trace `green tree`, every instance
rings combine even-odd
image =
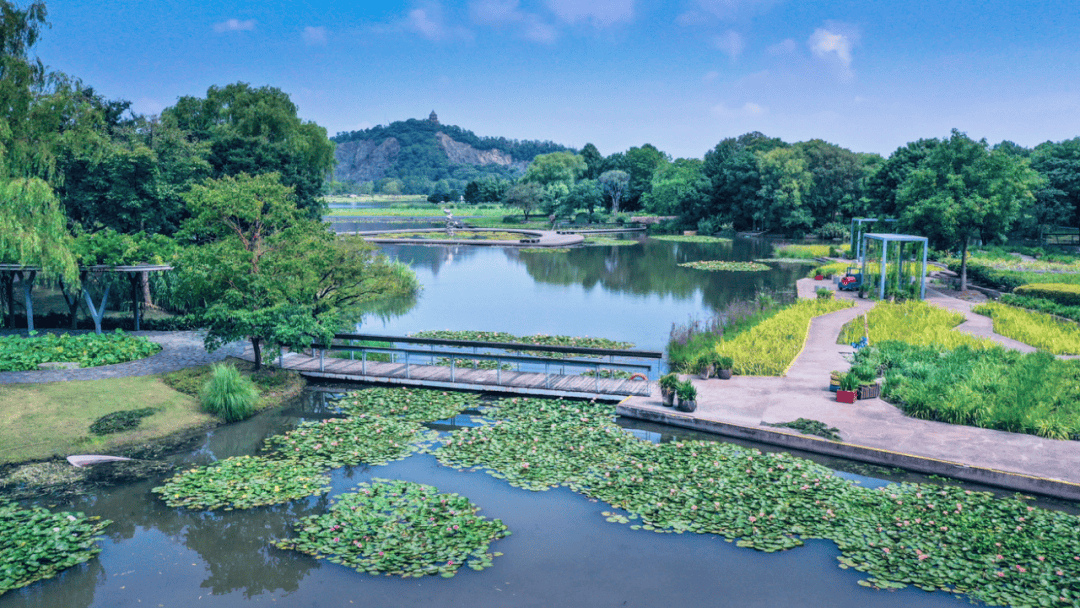
[[[796,234],[804,233],[813,227],[814,217],[803,199],[813,186],[813,176],[807,168],[808,163],[801,150],[794,147],[784,147],[757,154],[760,173],[761,187],[758,193],[763,203],[759,211],[753,215],[763,229],[775,229],[780,228],[789,233]]]
[[[866,182],[866,194],[871,214],[879,218],[896,218],[898,213],[896,197],[900,186],[930,153],[935,148],[941,143],[938,139],[919,139],[897,149]]]
[[[545,187],[555,184],[563,184],[568,188],[574,184],[577,180],[588,168],[585,160],[579,155],[566,151],[537,155],[530,164],[521,180],[524,183],[535,183]]]
[[[1000,151],[990,151],[985,140],[976,142],[954,128],[950,137],[934,147],[914,171],[900,185],[896,198],[903,228],[929,237],[933,246],[951,249],[959,247],[961,251],[961,290],[967,290],[967,253],[973,239],[1002,239],[1012,223],[1016,220],[1022,207],[1031,203],[1034,198],[1033,191],[1041,186],[1042,178],[1028,164],[1025,159]]]
[[[591,143],[587,143],[582,149],[580,156],[585,162],[587,167],[585,172],[581,177],[584,179],[596,180],[604,169],[604,158],[595,145]]]
[[[1052,196],[1048,193],[1044,195],[1046,202],[1056,199],[1055,204],[1063,205],[1068,208],[1071,221],[1080,226],[1080,137],[1058,142],[1046,142],[1035,147],[1031,155],[1031,167],[1047,178],[1046,188],[1054,191]]]
[[[562,207],[559,215],[568,216],[580,209],[586,209],[590,215],[594,213],[595,208],[599,207],[603,201],[603,193],[597,181],[593,179],[584,179],[576,183],[562,201]]]
[[[642,196],[646,194],[651,188],[653,177],[658,169],[670,162],[670,158],[651,144],[644,144],[643,146],[630,148],[624,156],[622,169],[628,173],[629,180],[621,205],[629,209],[635,209],[639,208]]]
[[[710,199],[704,208],[683,217],[684,222],[695,225],[702,217],[717,216],[731,222],[738,229],[750,229],[758,225],[754,215],[760,213],[761,201],[758,193],[762,187],[756,152],[765,152],[787,145],[778,138],[770,138],[758,132],[751,132],[735,138],[727,138],[718,143],[713,149],[706,153],[702,170],[709,183],[708,194]]]
[[[517,207],[521,209],[527,223],[529,215],[541,205],[544,197],[544,189],[539,183],[518,183],[508,189],[504,197],[504,203],[508,206]]]
[[[624,197],[628,188],[630,180],[628,172],[618,170],[612,170],[605,172],[599,176],[598,181],[604,193],[611,200],[611,211],[613,215],[619,213],[620,208],[620,204]]]
[[[793,146],[801,151],[807,162],[807,169],[812,177],[812,184],[803,197],[804,203],[813,218],[816,227],[839,220],[842,210],[854,208],[862,197],[862,169],[859,157],[849,150],[819,139],[813,139]]]
[[[323,183],[334,165],[334,143],[327,138],[326,130],[312,122],[301,121],[297,114],[297,109],[287,94],[274,87],[254,88],[245,83],[235,83],[224,87],[210,86],[205,98],[181,97],[176,104],[163,112],[162,121],[188,132],[190,140],[209,142],[209,161],[215,178],[241,174],[256,175],[266,173],[278,173],[282,183],[293,188],[298,206],[311,218],[318,218],[325,209],[320,196]]]
[[[704,217],[706,213],[705,208],[708,203],[708,183],[703,172],[703,161],[696,159],[679,159],[662,167],[655,173],[649,192],[644,195],[642,201],[644,209],[648,212],[660,215],[678,215],[684,217]]]

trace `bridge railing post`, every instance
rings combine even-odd
[[[366,349],[361,351],[362,353],[362,375],[367,375],[366,373],[367,353]]]
[[[320,372],[324,372],[325,370],[324,362],[324,358],[326,350],[324,349],[319,349]]]

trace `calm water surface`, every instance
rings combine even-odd
[[[78,510],[115,521],[106,530],[101,555],[52,579],[0,596],[0,607],[162,607],[275,605],[280,606],[438,606],[499,607],[546,606],[630,606],[953,607],[965,605],[951,595],[908,589],[896,592],[875,591],[858,586],[859,572],[837,568],[838,551],[830,541],[812,541],[792,551],[770,554],[739,548],[712,535],[650,533],[607,522],[600,512],[611,508],[562,488],[539,493],[518,489],[481,472],[465,472],[442,466],[430,455],[417,455],[385,466],[338,469],[332,475],[334,495],[374,478],[406,479],[465,495],[488,517],[503,519],[514,534],[492,544],[491,550],[505,553],[481,573],[463,568],[455,578],[407,579],[373,576],[268,545],[271,539],[289,537],[293,520],[326,511],[327,497],[244,511],[202,513],[170,508],[148,492],[160,479],[115,488],[54,507]],[[325,394],[309,390],[289,408],[211,432],[197,450],[178,459],[182,463],[203,463],[234,455],[253,453],[264,437],[292,427],[301,420],[326,417]],[[630,424],[646,440],[668,440],[673,437],[666,428]],[[870,478],[846,473],[864,483],[876,483]]]

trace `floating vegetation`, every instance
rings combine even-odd
[[[761,271],[770,270],[770,266],[754,262],[711,261],[699,261],[677,264],[681,267],[685,267],[699,270],[716,271]]]
[[[601,338],[579,337],[560,335],[549,335],[539,334],[532,336],[519,336],[505,332],[492,332],[464,330],[460,331],[444,330],[430,330],[410,334],[411,337],[504,343],[514,343],[544,346],[564,346],[590,348],[617,349],[632,349],[635,345],[629,342],[620,342]],[[589,356],[560,353],[545,353],[538,351],[527,351],[533,355],[559,358],[564,357]],[[511,350],[507,352],[526,352]]]
[[[453,358],[455,368],[467,368],[485,370],[490,370],[501,369],[505,371],[513,370],[513,366],[507,362],[500,365],[497,361],[488,359],[473,359]],[[451,367],[451,358],[447,357],[441,357],[435,360],[435,365],[447,367]]]
[[[139,426],[143,418],[150,416],[157,412],[158,408],[142,408],[140,409],[119,411],[104,415],[93,422],[89,428],[91,434],[100,436],[134,429]]]
[[[586,236],[584,244],[588,246],[627,246],[639,244],[642,241],[627,239],[617,239],[595,236]]]
[[[1058,319],[1048,314],[1030,311],[999,303],[987,303],[972,307],[973,312],[991,317],[993,321],[993,329],[997,333],[1053,354],[1080,354],[1080,326],[1076,322]]]
[[[336,403],[341,411],[351,416],[372,416],[397,417],[407,421],[426,422],[452,418],[466,409],[477,407],[477,395],[472,393],[403,388],[372,388],[348,393]]]
[[[177,474],[164,484],[151,490],[161,496],[169,506],[211,510],[221,508],[226,510],[243,509],[282,503],[328,492],[329,479],[323,472],[322,467],[289,460],[277,460],[255,456],[240,456],[223,460],[209,466],[195,468]]]
[[[796,430],[806,434],[818,436],[833,441],[841,441],[838,428],[829,426],[819,421],[800,417],[794,421],[779,423],[764,423],[766,426],[788,428]]]
[[[673,242],[684,243],[713,243],[732,242],[732,239],[728,238],[696,235],[691,236],[685,235],[651,235],[647,237],[653,240]]]
[[[816,265],[817,261],[812,259],[800,258],[762,258],[760,259],[755,259],[754,262],[767,263],[790,264]]]
[[[26,337],[18,335],[0,337],[0,372],[36,370],[41,363],[60,362],[76,362],[83,368],[134,361],[153,355],[161,350],[161,346],[144,338],[126,334],[119,329],[112,333],[70,335],[65,333]]]
[[[491,566],[493,558],[501,553],[487,553],[491,541],[510,535],[510,531],[499,519],[489,520],[477,514],[480,509],[458,494],[440,494],[435,487],[408,482],[376,479],[373,484],[361,483],[356,492],[339,495],[329,514],[303,518],[294,525],[298,538],[275,542],[279,548],[295,550],[364,572],[411,577],[438,574],[449,579],[464,564],[477,571]]]
[[[570,251],[570,248],[548,247],[543,247],[539,248],[521,248],[517,250],[523,253],[566,253]]]
[[[101,549],[96,543],[102,530],[112,522],[86,517],[81,513],[52,513],[41,507],[22,508],[13,503],[0,503],[0,594],[28,585],[39,580],[50,578],[70,567],[87,561],[99,553]]]
[[[965,594],[991,605],[1077,605],[1080,601],[1080,517],[1031,506],[1022,496],[1000,499],[989,493],[922,484],[894,484],[873,491],[840,478],[824,466],[784,453],[767,453],[723,443],[696,441],[655,444],[636,439],[615,425],[612,406],[533,399],[500,401],[495,423],[456,432],[448,444],[434,452],[441,462],[455,466],[483,466],[515,486],[539,490],[562,484],[628,512],[625,516],[606,511],[605,518],[643,531],[716,533],[747,547],[768,552],[794,548],[808,538],[831,539],[841,548],[840,567],[856,569],[869,575],[860,585],[897,589],[909,585]]]
[[[419,423],[411,420],[367,414],[360,414],[349,418],[335,418],[314,422],[306,422],[286,434],[270,437],[265,442],[265,447],[272,457],[325,468],[333,468],[361,464],[380,465],[406,457],[419,448],[414,443],[426,440],[430,436]]]

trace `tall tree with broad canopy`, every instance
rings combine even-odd
[[[612,170],[605,172],[599,176],[598,181],[602,188],[606,196],[610,199],[612,204],[611,209],[612,214],[618,214],[620,209],[620,204],[624,197],[630,182],[630,178],[627,172],[619,170]]]
[[[245,83],[235,83],[224,87],[210,86],[205,98],[181,97],[176,104],[163,112],[162,121],[186,131],[192,141],[207,141],[210,145],[209,161],[215,178],[243,173],[254,175],[265,173],[278,173],[282,183],[293,188],[298,207],[310,218],[319,218],[325,206],[320,196],[322,186],[334,163],[334,143],[327,138],[326,129],[312,122],[301,121],[288,95],[275,87],[254,88]]]
[[[1056,199],[1056,204],[1064,205],[1069,210],[1069,219],[1076,225],[1080,225],[1080,137],[1058,142],[1046,142],[1035,147],[1031,154],[1031,166],[1048,179],[1047,188],[1053,190],[1054,194],[1047,193],[1048,198]]]
[[[985,140],[974,141],[954,128],[950,137],[934,147],[900,185],[896,198],[902,229],[928,237],[935,248],[961,248],[961,290],[967,290],[967,252],[973,238],[1003,239],[1006,232],[1019,215],[1020,209],[1034,201],[1033,191],[1041,187],[1043,179],[1024,159],[1001,150],[991,151]]]
[[[879,218],[896,218],[898,213],[897,204],[897,196],[900,186],[930,153],[935,148],[941,143],[937,138],[916,140],[895,150],[866,182],[866,196],[868,200],[870,213]]]
[[[535,183],[545,187],[555,184],[563,184],[568,188],[574,184],[588,168],[585,160],[579,155],[569,152],[555,152],[536,156],[530,164],[521,180],[524,183]]]
[[[511,187],[505,192],[503,201],[505,205],[520,208],[524,216],[524,220],[527,222],[530,214],[540,206],[544,199],[545,191],[544,187],[537,183],[527,183],[521,182]]]
[[[704,217],[718,216],[733,223],[736,229],[748,229],[756,226],[755,213],[759,213],[761,203],[758,193],[761,188],[760,173],[756,152],[767,152],[775,148],[787,146],[780,138],[770,138],[759,132],[751,132],[735,138],[727,138],[718,143],[713,149],[706,153],[702,170],[709,183],[709,201],[698,215],[684,218],[693,224]]]
[[[813,186],[813,176],[808,169],[808,162],[802,151],[794,147],[774,148],[766,153],[757,153],[761,184],[758,194],[762,202],[760,210],[754,214],[754,219],[760,221],[759,226],[764,229],[772,229],[781,228],[790,233],[804,233],[813,227],[814,218],[805,201],[806,196]]]
[[[187,291],[200,310],[208,331],[205,343],[209,350],[240,339],[250,339],[255,355],[257,369],[261,365],[263,346],[301,348],[315,341],[328,343],[336,328],[339,315],[345,307],[383,296],[405,295],[416,288],[415,278],[362,244],[341,242],[322,222],[310,219],[295,205],[292,188],[281,184],[276,174],[227,176],[192,188],[184,197],[193,213],[180,232],[181,241],[189,245],[181,259],[181,276]]]

